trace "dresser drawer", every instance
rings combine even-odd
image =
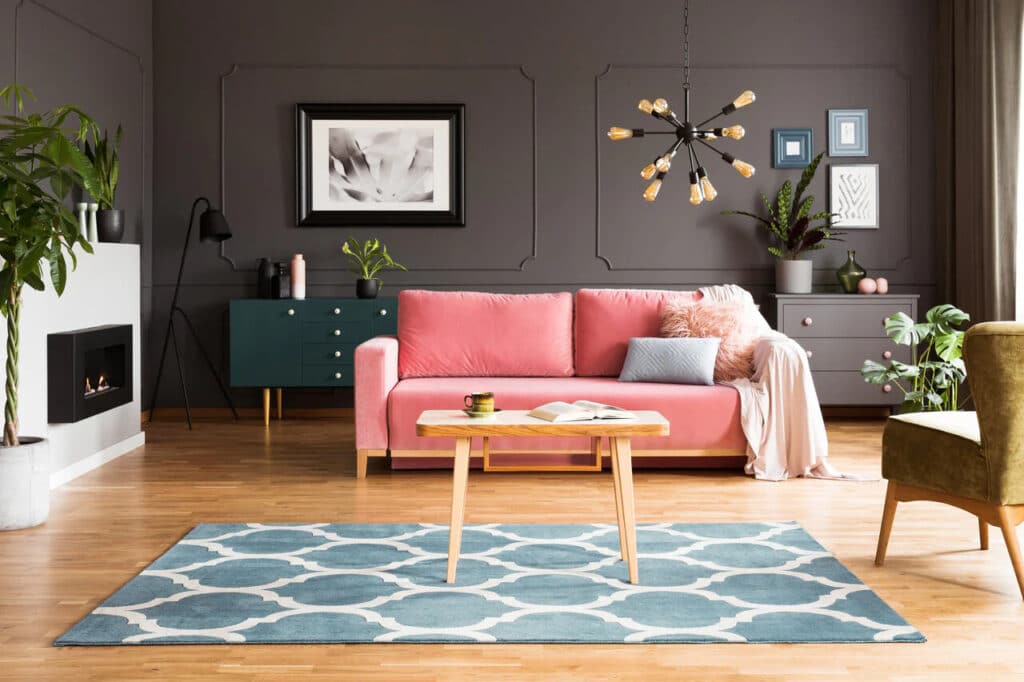
[[[302,366],[302,385],[306,386],[323,387],[337,386],[341,387],[353,385],[354,373],[351,363],[338,364],[333,366]]]
[[[847,405],[897,405],[903,401],[903,395],[897,386],[891,385],[891,390],[886,392],[884,386],[865,383],[859,371],[812,371],[813,380],[821,404],[840,406]]]
[[[833,339],[819,339],[807,338],[798,341],[807,353],[809,366],[814,371],[859,371],[865,360],[872,360],[883,363],[893,359],[906,363],[912,362],[911,349],[907,346],[897,345],[888,338],[870,339],[861,338]],[[886,357],[887,352],[890,356]]]
[[[368,322],[345,322],[340,320],[333,322],[305,322],[302,326],[302,339],[304,343],[328,343],[338,341],[355,341],[368,338],[372,335],[372,330]]]
[[[913,305],[905,302],[886,302],[882,297],[874,298],[864,296],[865,302],[844,304],[788,302],[782,305],[779,319],[780,331],[793,338],[835,338],[839,339],[860,338],[878,338],[886,336],[884,322],[888,317],[897,312],[913,315]]]
[[[333,365],[340,363],[352,363],[355,349],[358,344],[339,342],[337,343],[303,343],[302,362],[304,366]]]

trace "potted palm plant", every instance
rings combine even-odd
[[[123,135],[122,127],[118,125],[113,141],[108,138],[107,131],[96,137],[94,145],[85,140],[85,153],[94,170],[96,184],[94,188],[95,193],[89,192],[100,207],[97,213],[97,233],[99,241],[117,243],[122,240],[124,229],[124,211],[115,207],[116,192],[119,180],[119,158],[118,151]]]
[[[46,521],[49,508],[49,460],[46,440],[20,434],[18,415],[19,375],[18,368],[22,292],[25,286],[42,292],[46,288],[44,268],[56,294],[61,295],[66,287],[69,269],[76,266],[75,246],[90,254],[92,249],[80,234],[76,221],[64,202],[76,183],[90,191],[95,188],[95,176],[89,160],[76,144],[96,132],[95,123],[78,108],[67,104],[41,114],[24,114],[23,99],[32,92],[14,84],[0,90],[0,99],[11,114],[0,118],[0,258],[3,262],[0,272],[0,312],[7,320],[3,440],[0,449],[0,530],[30,527]]]
[[[774,243],[768,246],[768,252],[777,259],[776,268],[776,291],[780,293],[810,293],[812,288],[813,262],[802,258],[808,252],[826,248],[828,241],[840,241],[839,236],[845,233],[832,231],[832,220],[836,214],[826,211],[810,214],[815,199],[813,195],[803,195],[813,179],[824,152],[814,158],[804,170],[794,192],[791,181],[787,179],[778,191],[774,203],[764,193],[760,194],[766,215],[737,210],[723,211],[723,215],[742,215],[752,218],[761,223]]]
[[[385,270],[407,270],[407,268],[393,260],[386,247],[376,239],[368,239],[363,242],[351,237],[342,245],[342,252],[348,256],[352,271],[360,276],[356,283],[357,298],[376,298],[383,283],[376,275]]]

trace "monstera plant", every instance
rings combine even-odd
[[[0,89],[0,100],[9,113],[0,118],[0,256],[3,262],[0,272],[0,311],[7,321],[3,446],[0,450],[0,497],[17,501],[5,506],[0,518],[0,529],[34,525],[43,521],[48,511],[48,493],[40,490],[34,470],[43,471],[43,487],[48,491],[46,470],[28,459],[45,455],[40,439],[21,436],[18,429],[19,343],[23,287],[44,291],[46,286],[45,270],[57,296],[64,292],[70,271],[77,263],[76,248],[92,253],[66,203],[73,186],[80,185],[92,194],[97,189],[94,167],[78,145],[98,131],[92,120],[77,107],[69,104],[43,113],[24,113],[24,100],[33,94],[23,86],[13,85]],[[33,509],[24,511],[16,502],[23,498]],[[40,508],[39,498],[45,495],[46,505]]]
[[[885,327],[887,335],[897,344],[910,346],[917,349],[914,365],[891,359],[886,365],[869,359],[864,362],[861,372],[865,381],[872,384],[894,384],[905,396],[899,412],[943,411],[956,410],[961,407],[959,389],[966,378],[966,367],[962,357],[964,332],[960,327],[970,319],[968,314],[947,303],[931,308],[927,313],[925,322],[917,323],[909,316],[902,312],[895,313],[886,319]]]

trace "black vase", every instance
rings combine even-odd
[[[265,299],[277,298],[273,294],[274,279],[277,271],[274,264],[268,259],[264,258],[259,260],[258,271],[258,298]]]
[[[358,298],[365,299],[372,299],[377,297],[380,289],[380,279],[357,279],[356,284],[356,293]]]
[[[113,243],[121,243],[124,232],[124,211],[121,209],[104,209],[97,212],[97,234],[100,242]]]

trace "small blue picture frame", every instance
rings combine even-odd
[[[805,168],[810,164],[813,145],[813,131],[809,128],[774,128],[773,133],[773,167],[782,169]]]
[[[836,157],[865,157],[869,155],[868,134],[868,109],[829,109],[828,114],[829,148],[829,156]]]

